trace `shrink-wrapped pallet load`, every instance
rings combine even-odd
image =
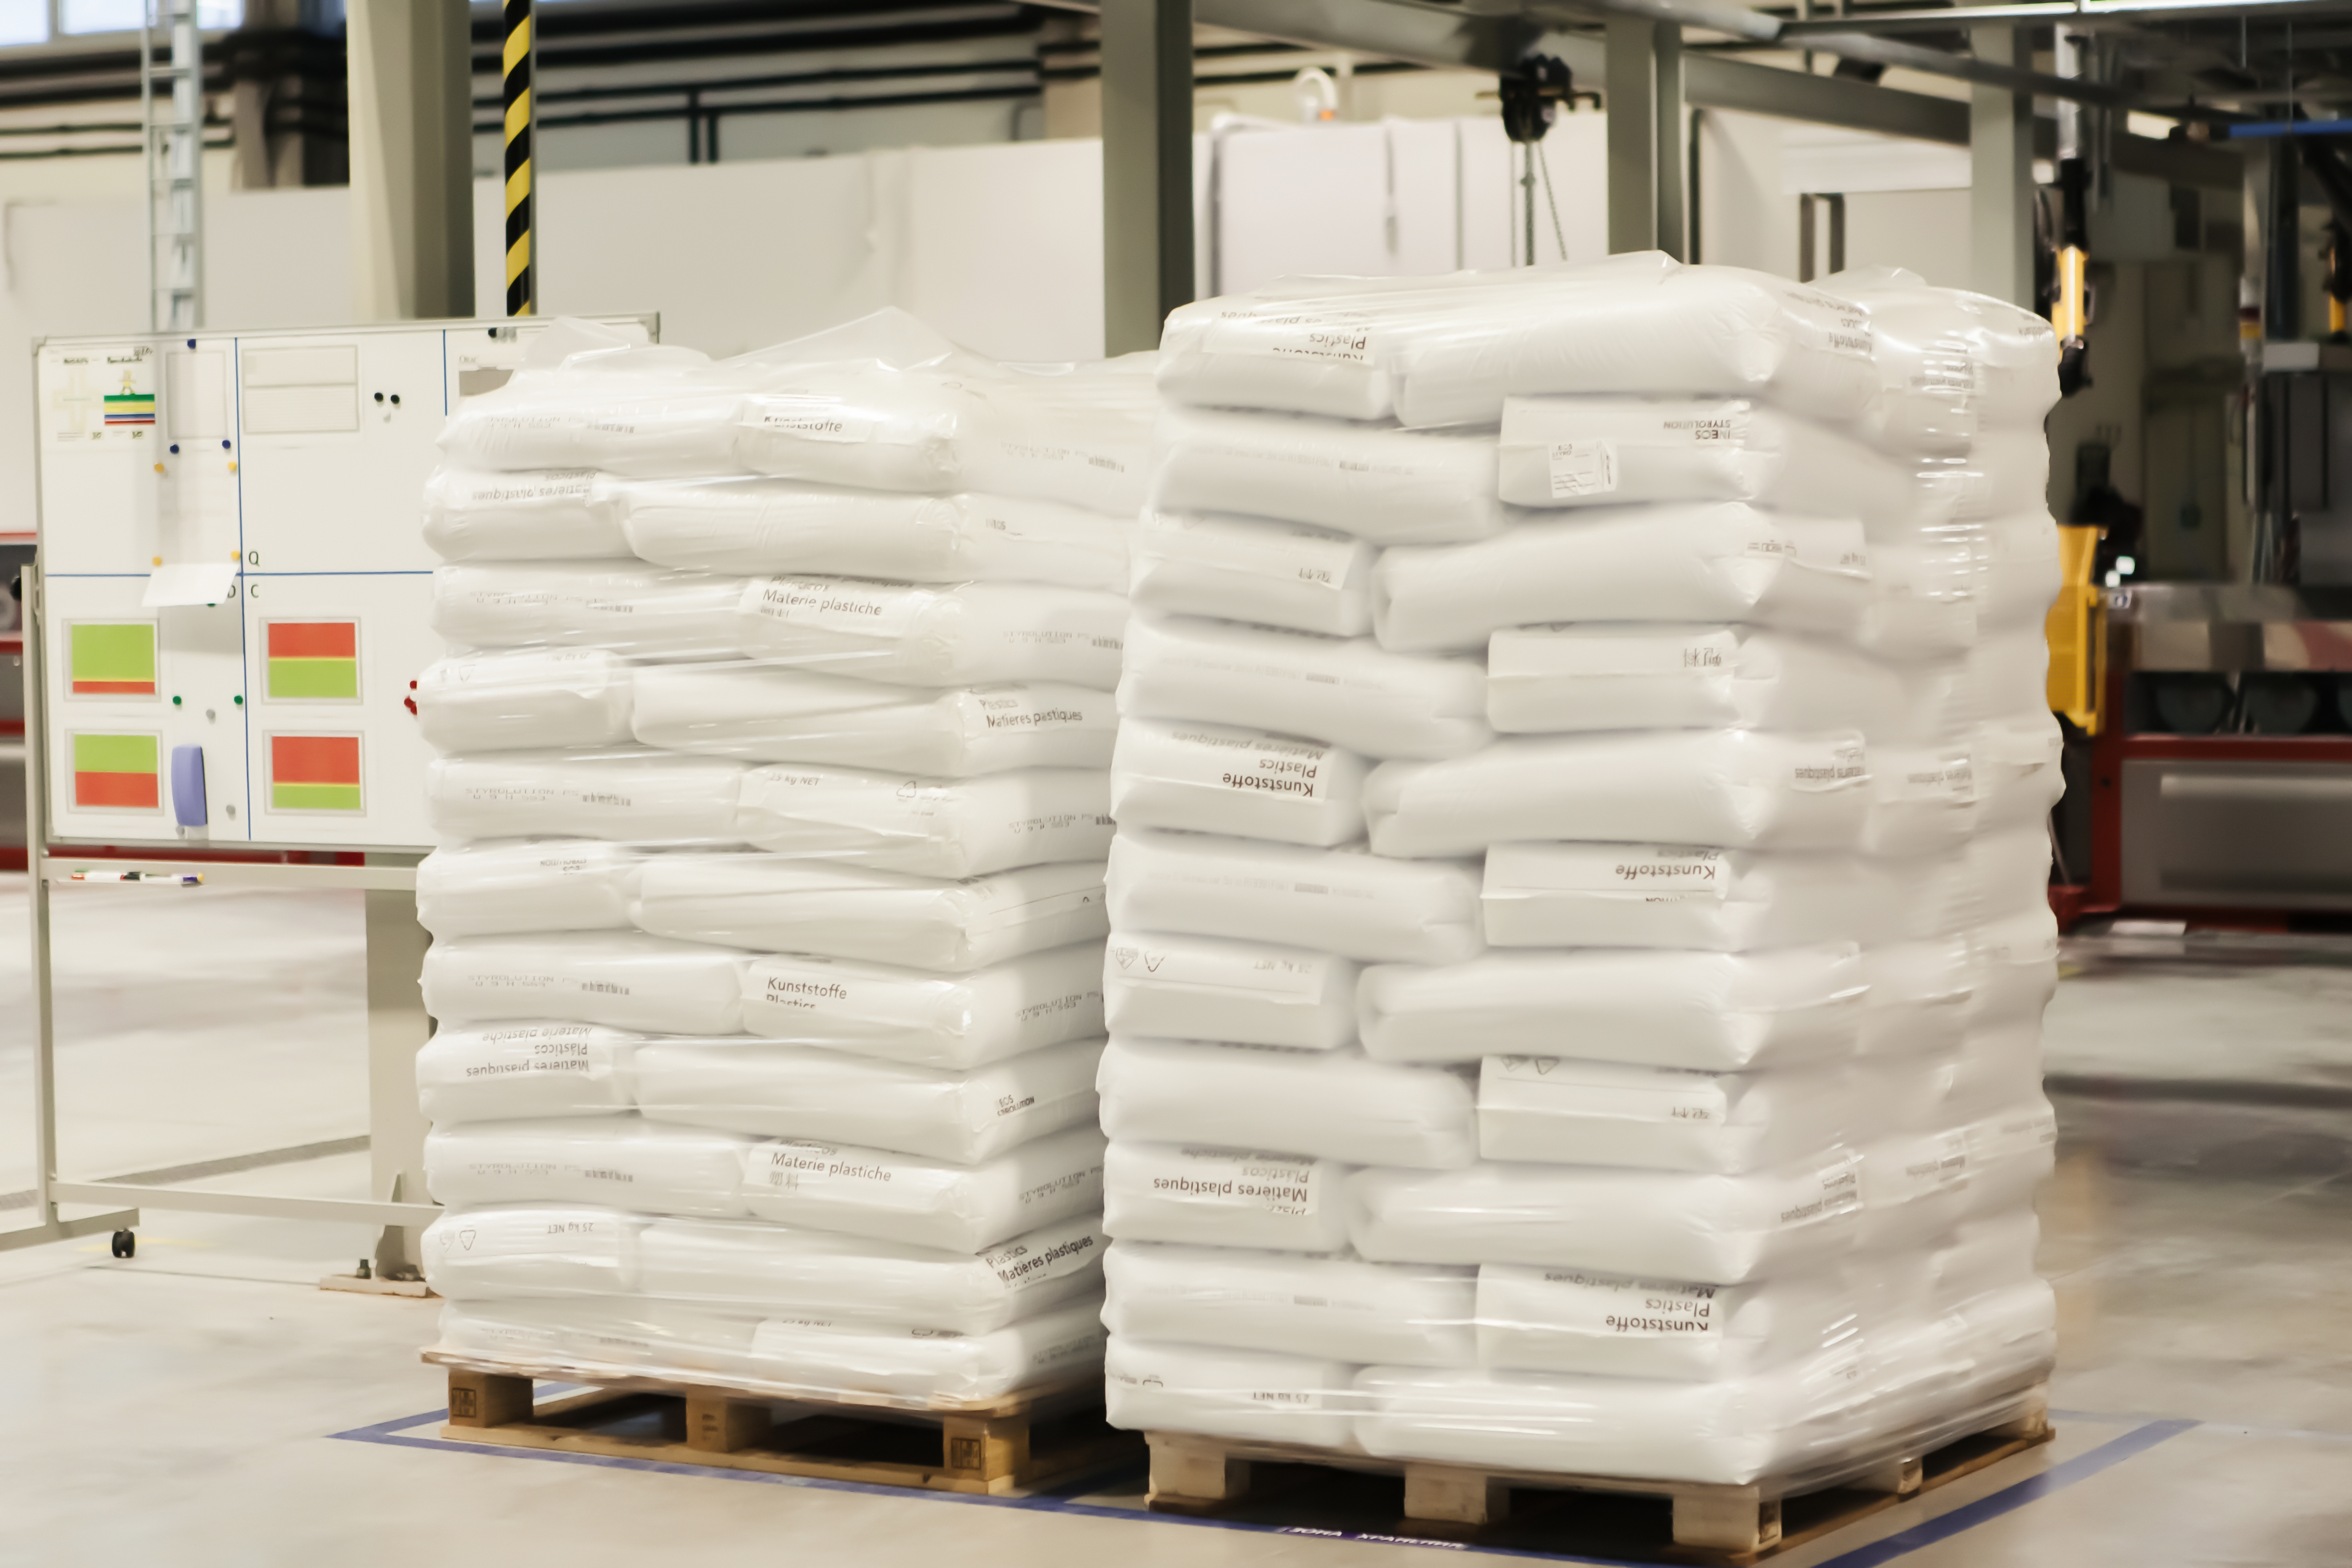
[[[2056,977],[2042,820],[2060,786],[2038,629],[2058,581],[2040,421],[2057,393],[2050,329],[2021,310],[1884,271],[1811,286],[1650,256],[1423,282],[1306,280],[1180,308],[1163,339],[1157,460],[1139,546],[1110,780],[1108,1047],[1101,1058],[1111,1420],[1158,1433],[1434,1463],[1685,1483],[1823,1484],[2016,1416],[2049,1366],[2053,1320],[2030,1201],[2054,1138],[2040,1085],[2039,1017]]]
[[[426,497],[426,538],[442,555],[435,613],[451,651],[415,685],[417,719],[437,751],[425,790],[441,846],[419,868],[419,919],[435,935],[423,981],[437,1032],[417,1059],[429,1187],[449,1211],[425,1236],[425,1277],[447,1301],[438,1351],[473,1367],[732,1386],[758,1396],[919,1406],[967,1404],[1087,1377],[1101,1364],[1102,1138],[1097,1124],[1112,751],[1131,550],[1157,399],[1148,358],[1084,366],[998,366],[892,312],[736,361],[607,343],[576,322],[555,325],[507,387],[460,406]]]

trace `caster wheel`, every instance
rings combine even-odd
[[[111,1255],[117,1259],[129,1259],[134,1256],[136,1244],[134,1233],[127,1228],[112,1232],[110,1246]]]

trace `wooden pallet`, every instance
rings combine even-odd
[[[1609,1536],[1609,1554],[1742,1568],[2051,1440],[2045,1389],[2038,1386],[2022,1396],[2022,1411],[1921,1455],[1894,1455],[1868,1474],[1801,1495],[1768,1496],[1766,1487],[1656,1481],[1402,1461],[1279,1443],[1235,1441],[1180,1433],[1150,1432],[1150,1508],[1163,1511],[1222,1517],[1311,1477],[1266,1468],[1301,1466],[1403,1478],[1403,1517],[1395,1534],[1500,1542],[1515,1535],[1513,1521],[1547,1526],[1546,1537],[1579,1536],[1583,1515]],[[1580,1494],[1549,1500],[1524,1497],[1515,1517],[1515,1491]],[[1589,1536],[1578,1542],[1584,1551],[1596,1549]],[[1671,1502],[1671,1527],[1659,1502]]]
[[[427,1353],[448,1371],[449,1415],[441,1435],[466,1442],[735,1469],[932,1490],[1005,1496],[1143,1458],[1142,1437],[1109,1427],[1103,1419],[1103,1385],[1097,1375],[984,1402],[908,1409],[877,1401],[781,1401],[739,1390],[649,1379],[607,1380],[587,1392],[534,1406],[533,1377],[589,1382],[572,1368],[492,1369]]]

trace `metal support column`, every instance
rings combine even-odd
[[[1166,314],[1193,298],[1195,267],[1192,176],[1192,0],[1104,0],[1101,8],[1105,350],[1109,356],[1158,348]]]
[[[147,207],[151,331],[190,331],[202,325],[203,267],[203,161],[205,99],[196,0],[144,0],[141,33],[141,84]],[[158,68],[154,61],[152,34],[159,26],[168,35],[169,64]],[[165,87],[168,120],[158,121],[157,84]]]
[[[504,0],[503,99],[506,314],[511,318],[536,314],[532,183],[535,109],[532,92],[535,39],[530,0]],[[700,116],[689,118],[689,136],[699,152]]]
[[[1971,202],[1971,288],[2031,310],[2037,309],[2033,282],[2033,124],[2032,98],[2004,88],[1973,86],[1970,99]],[[1987,25],[1969,30],[1977,58],[2000,65],[2031,65],[2030,47],[2020,29]]]
[[[465,0],[350,0],[347,16],[354,308],[361,319],[469,318],[474,314],[470,17]]]
[[[1640,17],[1612,16],[1606,25],[1607,195],[1609,250],[1614,254],[1659,248],[1680,259],[1685,253],[1683,66],[1680,26]]]
[[[366,948],[372,1196],[390,1203],[425,1201],[424,1144],[430,1124],[419,1108],[414,1060],[433,1031],[422,1000],[419,977],[430,937],[418,923],[414,891],[372,889],[363,893]],[[378,1278],[395,1281],[419,1279],[419,1227],[386,1227],[377,1246],[374,1267]],[[371,853],[368,864],[414,866],[419,856]]]

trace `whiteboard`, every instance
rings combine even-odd
[[[425,747],[407,702],[413,680],[444,651],[428,626],[434,558],[422,542],[419,505],[446,419],[463,399],[501,386],[542,323],[479,321],[167,337],[44,340],[35,346],[40,545],[45,789],[51,841],[185,848],[214,844],[305,850],[424,850],[434,841],[423,808]],[[658,340],[657,317],[599,318],[643,342]]]

